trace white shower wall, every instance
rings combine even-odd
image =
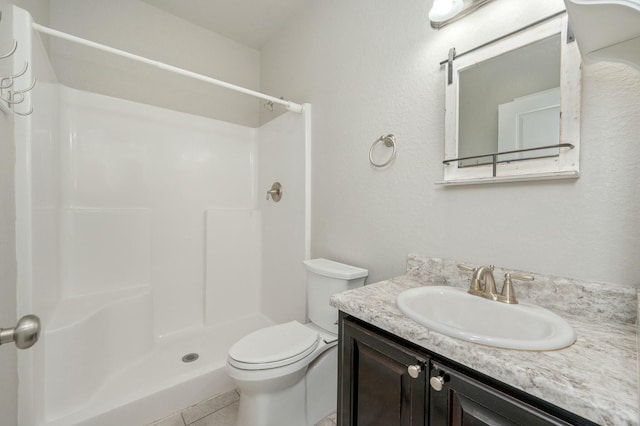
[[[309,258],[310,198],[309,179],[305,176],[310,167],[310,127],[311,105],[305,103],[303,115],[287,113],[267,123],[259,128],[259,187],[263,192],[259,194],[258,199],[263,222],[262,233],[262,288],[261,311],[276,322],[282,322],[292,320],[306,321],[306,272],[302,261]],[[275,181],[281,182],[283,193],[281,200],[277,203],[263,196]]]
[[[33,95],[34,113],[28,126],[21,126],[17,140],[24,141],[18,155],[21,208],[19,212],[24,247],[19,263],[24,274],[19,291],[25,310],[42,316],[44,331],[42,341],[23,361],[22,376],[28,375],[21,399],[22,424],[36,424],[38,419],[65,419],[91,402],[95,392],[107,382],[113,387],[113,376],[154,349],[154,340],[182,331],[211,326],[259,314],[261,289],[261,223],[256,201],[257,167],[256,129],[249,128],[66,88],[55,84],[40,83]],[[227,297],[241,288],[242,298]]]
[[[68,417],[90,400],[93,393],[114,374],[152,350],[155,339],[193,329],[218,326],[261,313],[275,321],[305,320],[305,279],[302,265],[307,249],[305,217],[306,188],[305,181],[305,117],[288,113],[261,129],[253,129],[66,88],[60,85],[41,83],[34,94],[35,110],[24,138],[31,141],[19,157],[29,158],[22,168],[25,208],[30,215],[31,235],[25,271],[31,275],[31,286],[22,286],[22,296],[44,320],[43,342],[34,349],[32,393],[21,402],[36,406],[23,410],[36,418],[55,419]],[[270,180],[281,180],[286,191],[282,203],[266,202],[258,185],[258,158],[265,162],[260,189]],[[260,137],[266,142],[263,148],[257,147]]]
[[[255,227],[256,206],[255,200],[257,148],[254,129],[62,87],[62,134],[66,135],[61,150],[63,222],[62,296],[66,297],[150,285],[153,289],[155,335],[162,335],[204,323],[205,306],[202,295],[220,292],[214,287],[225,284],[214,278],[219,265],[207,264],[205,253],[219,251],[229,244],[238,244],[248,252],[259,250],[259,228]],[[260,276],[255,273],[244,289],[248,295],[243,305],[228,300],[225,305],[231,309],[258,311]],[[220,211],[238,211],[233,222],[210,220]],[[216,238],[215,227],[221,227],[228,232],[227,239]],[[259,262],[242,270],[259,269]],[[241,255],[237,250],[226,259]],[[205,275],[209,277],[204,290]]]
[[[38,83],[30,95],[34,113],[16,121],[16,248],[18,268],[18,314],[35,313],[42,318],[43,331],[40,343],[19,356],[19,425],[120,424],[137,412],[135,423],[145,423],[234,386],[223,370],[227,350],[236,339],[275,321],[306,320],[304,260],[309,252],[308,183],[310,105],[304,114],[287,113],[257,129],[60,86],[38,35],[30,30],[30,15],[14,7],[14,34],[22,46],[17,62],[28,61]],[[276,179],[284,185],[283,202],[265,201],[265,192]],[[187,366],[179,360],[188,351],[202,352],[200,361]]]

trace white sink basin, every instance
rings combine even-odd
[[[523,303],[510,305],[468,294],[465,290],[446,286],[428,286],[410,289],[400,293],[397,299],[397,306],[408,317],[430,329],[451,337],[486,345],[504,348],[526,350],[554,350],[569,346],[575,342],[576,336],[572,327],[563,319],[550,311],[540,307]]]

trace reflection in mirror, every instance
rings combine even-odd
[[[458,156],[463,157],[559,144],[560,85],[560,34],[503,54],[462,70],[459,74],[459,101]],[[546,150],[504,155],[498,157],[498,162],[511,161],[518,159],[555,155],[559,152],[558,148]],[[492,157],[484,157],[459,162],[459,167],[491,163]]]

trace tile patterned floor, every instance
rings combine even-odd
[[[236,426],[239,401],[239,394],[234,390],[201,402],[195,405],[182,410],[166,418],[157,421],[147,426]],[[318,422],[316,426],[336,426],[337,422],[335,413]]]

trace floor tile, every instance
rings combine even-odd
[[[235,426],[237,421],[239,402],[234,402],[234,403],[211,414],[191,424],[191,426]]]
[[[239,400],[239,397],[236,391],[230,391],[199,403],[182,411],[182,416],[186,425],[189,425],[196,421],[205,417]]]
[[[337,417],[336,413],[333,413],[322,420],[315,425],[316,426],[336,426],[337,424]]]
[[[170,416],[163,419],[157,421],[147,426],[185,426],[185,424],[182,417],[179,412],[175,414]]]

